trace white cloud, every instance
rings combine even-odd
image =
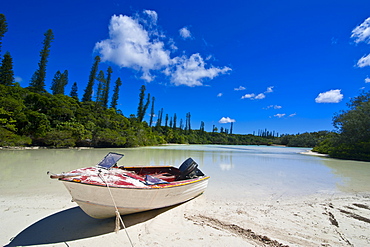
[[[151,19],[151,21],[155,24],[157,23],[158,17],[157,13],[155,11],[149,10],[144,10],[143,13],[147,14]]]
[[[364,43],[370,44],[370,17],[354,29],[353,28],[351,38],[353,38],[355,39],[355,43],[366,42]],[[370,54],[369,54],[365,56],[364,56],[358,60],[357,65],[357,66],[361,68],[363,67],[370,66]]]
[[[264,99],[266,96],[262,93],[258,94],[256,97],[255,95],[255,99]]]
[[[219,121],[219,123],[229,123],[236,122],[236,120],[234,119],[232,119],[228,117],[222,117]]]
[[[369,54],[365,56],[364,56],[360,59],[358,60],[357,65],[357,66],[361,68],[363,67],[370,66],[370,54]]]
[[[241,91],[247,89],[245,87],[241,86],[237,87],[239,88],[234,88],[235,91]]]
[[[284,112],[283,114],[279,114],[273,115],[276,117],[281,118],[285,116],[286,114]]]
[[[370,78],[368,77],[366,78],[365,79],[365,83],[370,83]]]
[[[180,36],[184,39],[191,38],[192,36],[190,30],[186,27],[184,27],[179,30]]]
[[[275,105],[270,105],[265,108],[267,109],[271,109],[269,108],[277,109],[281,109],[282,107],[283,106]]]
[[[258,99],[264,99],[266,97],[265,93],[272,93],[273,91],[273,86],[269,86],[271,87],[268,87],[264,93],[260,93],[257,95],[253,93],[251,94],[245,94],[245,95],[240,98],[242,99],[249,99],[253,100]],[[236,90],[235,88],[234,90]]]
[[[254,93],[250,94],[246,94],[240,98],[243,99],[249,99],[247,98],[251,99],[254,99],[255,95]]]
[[[15,76],[14,79],[15,82],[21,82],[24,80],[19,76]]]
[[[189,58],[185,56],[180,57],[176,57],[172,59],[172,63],[174,66],[174,71],[170,73],[171,78],[171,82],[178,86],[179,85],[186,85],[191,87],[195,86],[199,86],[203,85],[202,80],[205,79],[212,79],[220,74],[224,74],[231,70],[229,67],[218,68],[211,66],[210,68],[206,68],[206,64],[201,56],[197,53],[190,56]]]
[[[117,16],[112,16],[109,28],[109,34],[110,38],[97,43],[96,43],[95,48],[100,54],[102,61],[109,61],[114,63],[121,67],[131,68],[143,72],[142,79],[147,81],[151,81],[154,79],[149,70],[157,70],[169,65],[170,61],[169,52],[164,49],[164,43],[157,40],[151,40],[148,33],[140,23],[138,19],[134,19],[130,17],[121,15]]]
[[[155,73],[161,72],[165,75],[170,77],[171,82],[176,85],[201,86],[204,79],[212,79],[231,70],[229,67],[215,67],[211,65],[207,67],[205,62],[200,54],[194,54],[189,57],[185,56],[170,58],[170,49],[165,49],[165,43],[173,50],[177,48],[172,40],[159,33],[156,24],[158,17],[156,11],[144,10],[145,18],[138,16],[133,17],[122,15],[112,15],[109,27],[109,38],[96,43],[94,48],[100,55],[102,62],[109,61],[121,67],[133,69],[142,73],[141,79],[149,82],[155,79]],[[163,42],[166,38],[169,42]]]
[[[243,99],[252,99],[250,100],[259,99],[264,99],[266,96],[262,93],[261,93],[257,95],[256,96],[253,92],[252,94],[246,94],[240,98]]]
[[[223,93],[219,93],[218,95],[217,93],[217,97],[222,97],[223,95]]]
[[[370,17],[369,17],[361,24],[354,29],[353,28],[351,38],[354,38],[356,43],[364,42],[368,44],[370,44]]]
[[[321,93],[316,97],[315,102],[318,103],[339,103],[343,98],[343,94],[341,94],[341,90],[339,89],[335,89],[337,90],[332,90],[322,93]]]
[[[280,114],[275,114],[274,117],[281,118],[285,117],[288,115],[286,113],[278,113]],[[297,115],[298,114],[294,113],[287,116],[289,117],[293,117]]]
[[[272,93],[273,91],[274,86],[271,86],[266,89],[265,93]]]

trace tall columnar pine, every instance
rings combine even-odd
[[[145,91],[146,90],[145,85],[142,85],[140,89],[139,97],[139,101],[137,113],[137,120],[138,118],[139,122],[141,122],[144,116],[143,111],[144,107]]]
[[[61,82],[61,86],[60,84],[61,89],[61,93],[64,94],[65,92],[65,87],[68,83],[68,70],[65,70],[62,75]]]
[[[150,104],[150,94],[148,94],[147,97],[146,102],[144,106],[144,108],[143,117],[144,117],[148,108]]]
[[[203,132],[204,132],[204,123],[202,120],[200,126],[200,131]]]
[[[119,78],[117,78],[116,82],[115,80],[115,85],[113,94],[111,104],[111,108],[117,109],[116,108],[118,103],[119,93],[119,88],[122,84],[121,79]]]
[[[78,98],[78,89],[77,82],[74,82],[71,88],[70,97],[73,97]]]
[[[51,90],[53,95],[60,94],[64,94],[65,90],[65,87],[68,83],[68,71],[66,70],[62,73],[59,71],[57,71],[52,82]]]
[[[177,117],[175,112],[173,119],[173,124],[172,128],[175,129],[176,129],[177,125]]]
[[[158,117],[156,125],[156,127],[160,127],[162,124],[163,112],[163,108],[161,108],[161,109],[158,113]]]
[[[139,103],[137,113],[137,118],[139,122],[142,122],[144,118],[146,111],[150,103],[150,94],[147,95],[147,100],[144,106],[145,92],[146,88],[145,85],[142,85],[140,89],[139,99]]]
[[[180,119],[179,125],[179,129],[182,130],[183,128],[183,119]]]
[[[108,106],[109,92],[111,79],[111,75],[113,72],[112,68],[109,66],[107,70],[107,76],[105,82],[105,87],[103,87],[102,96],[102,103],[105,108],[109,107]]]
[[[152,99],[152,103],[150,117],[149,126],[151,127],[153,122],[154,112],[155,97],[153,95]]]
[[[186,115],[186,121],[185,130],[190,131],[191,131],[191,127],[190,120],[191,116],[189,111]]]
[[[0,84],[4,84],[3,85],[9,86],[13,85],[14,79],[14,74],[13,67],[12,58],[9,52],[6,52],[2,61],[0,69]]]
[[[54,95],[59,94],[59,89],[61,78],[61,72],[58,70],[55,74],[53,79],[52,82],[51,88],[53,96]]]
[[[54,37],[53,33],[51,29],[49,29],[44,35],[45,37],[43,43],[43,48],[40,52],[40,56],[39,67],[34,73],[31,79],[30,85],[30,89],[36,92],[46,92],[45,87],[46,70],[48,59],[50,52],[51,42],[53,41]]]
[[[106,80],[104,74],[104,73],[101,69],[100,71],[96,79],[97,79],[98,83],[98,87],[96,95],[96,101],[99,105],[104,106],[103,104],[104,98],[104,89],[106,86]]]
[[[4,36],[4,35],[7,31],[7,25],[6,18],[4,14],[0,14],[0,52],[1,54],[2,39]]]
[[[165,121],[165,127],[168,127],[168,122],[169,118],[168,114],[166,114]]]
[[[98,66],[100,61],[100,57],[98,56],[96,56],[94,60],[94,62],[92,68],[90,72],[89,79],[87,86],[86,86],[82,100],[82,102],[91,101],[92,101],[92,96],[93,92],[94,82],[96,78],[96,75],[98,70]]]

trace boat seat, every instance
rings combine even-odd
[[[168,173],[160,173],[158,174],[152,175],[152,176],[168,182],[172,182],[176,180],[176,176],[172,174]]]

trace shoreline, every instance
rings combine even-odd
[[[325,157],[329,157],[329,158],[331,157],[327,154],[323,154],[316,152],[310,151],[312,150],[308,150],[304,152],[300,152],[300,154],[309,155],[316,156]]]

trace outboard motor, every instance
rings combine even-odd
[[[204,175],[198,168],[197,169],[198,165],[192,158],[187,158],[189,159],[185,160],[179,168],[180,172],[180,174],[177,179],[180,180],[192,178],[194,178],[198,176],[202,176]]]

